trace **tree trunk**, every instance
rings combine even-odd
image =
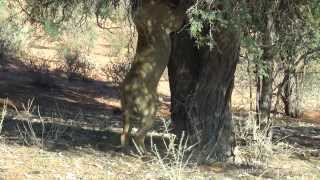
[[[191,125],[189,107],[188,105],[192,95],[194,94],[195,88],[198,82],[199,77],[201,70],[201,66],[199,58],[203,50],[197,49],[195,42],[190,36],[188,31],[185,30],[181,32],[171,35],[172,44],[172,48],[170,60],[168,66],[168,73],[170,86],[171,96],[171,115],[173,122],[173,133],[175,134],[180,138],[184,130],[187,134],[191,134],[192,129]]]
[[[302,94],[305,71],[305,65],[306,58],[314,53],[319,52],[320,48],[316,48],[308,51],[302,54],[295,55],[289,55],[289,57],[287,57],[286,62],[288,63],[285,72],[285,76],[283,92],[283,99],[282,97],[285,107],[285,112],[287,116],[295,118],[301,117],[302,113]]]
[[[272,87],[273,81],[273,64],[275,54],[273,49],[274,37],[274,27],[273,10],[274,2],[270,1],[266,1],[265,7],[264,18],[264,27],[261,35],[262,37],[262,42],[263,46],[262,48],[263,52],[262,59],[262,63],[257,65],[257,109],[256,107],[257,113],[257,123],[263,127],[271,125],[270,117],[272,98],[273,91]]]
[[[195,42],[186,30],[172,35],[172,48],[170,61],[168,65],[171,94],[172,110],[172,118],[174,126],[174,131],[179,138],[182,132],[185,132],[192,144],[197,143],[195,150],[199,150],[199,161],[206,161],[217,160],[222,161],[233,155],[233,148],[234,142],[233,127],[230,103],[234,80],[234,75],[239,57],[239,32],[228,29],[213,33],[217,45],[211,49],[204,47],[198,49]]]
[[[302,93],[304,74],[303,69],[304,71],[304,65],[302,60],[301,64],[297,66],[292,69],[288,68],[284,73],[285,73],[283,94],[284,94],[283,100],[285,112],[286,115],[293,118],[297,118],[301,116],[302,112]]]

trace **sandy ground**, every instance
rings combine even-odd
[[[109,63],[123,60],[124,49],[115,54],[108,34],[101,31],[94,48],[88,56],[88,60],[95,64],[95,70],[90,81],[69,81],[64,73],[53,71],[49,73],[49,80],[53,84],[46,88],[34,83],[38,75],[25,71],[27,67],[21,61],[10,60],[0,71],[0,106],[6,98],[22,112],[28,110],[30,114],[17,113],[11,108],[10,112],[5,120],[3,131],[0,135],[0,179],[157,179],[175,177],[182,179],[220,179],[224,177],[250,179],[261,179],[289,177],[299,179],[320,179],[320,161],[319,157],[320,131],[320,111],[305,111],[302,119],[291,119],[279,118],[279,125],[275,129],[278,139],[285,139],[284,143],[288,143],[286,148],[274,151],[274,155],[269,159],[267,167],[261,169],[254,167],[233,164],[229,165],[222,165],[218,163],[196,167],[188,167],[181,169],[174,167],[164,168],[162,162],[154,156],[148,160],[118,151],[116,147],[119,143],[119,135],[121,124],[121,114],[118,90],[103,75],[99,69]],[[60,44],[40,35],[34,37],[34,41],[28,52],[28,56],[50,60],[51,68],[62,62],[58,53]],[[163,77],[158,88],[161,103],[156,119],[170,118],[170,93],[168,81]],[[233,98],[233,107],[235,112],[248,111],[248,92],[238,87],[234,92]],[[36,132],[35,137],[30,130],[30,123]],[[118,131],[110,131],[110,127],[118,128]],[[117,34],[112,40],[119,38]],[[159,129],[160,125],[156,125],[155,129]],[[237,112],[234,117],[238,117]]]

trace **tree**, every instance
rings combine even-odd
[[[271,124],[270,117],[272,102],[274,81],[278,75],[284,75],[282,81],[279,86],[279,90],[277,94],[282,97],[285,107],[285,113],[292,117],[298,117],[301,112],[301,88],[302,90],[304,60],[303,59],[316,52],[315,39],[317,39],[314,33],[316,32],[315,28],[310,28],[311,17],[314,17],[310,11],[317,11],[313,9],[318,6],[319,1],[315,0],[290,2],[286,0],[276,1],[251,1],[246,8],[250,18],[246,22],[246,32],[245,36],[248,36],[254,40],[262,52],[261,57],[257,56],[255,63],[257,68],[256,72],[257,80],[257,101],[256,106],[258,124]],[[275,65],[280,65],[280,69],[276,69]]]
[[[275,21],[274,14],[277,7],[276,1],[265,1],[262,5],[263,9],[262,14],[262,25],[261,34],[262,50],[263,52],[261,61],[262,61],[261,65],[257,67],[257,115],[258,124],[265,126],[270,124],[270,113],[271,109],[273,88],[272,89],[273,77],[274,61],[275,53],[274,48],[275,40],[275,31],[274,27],[275,25]],[[262,64],[262,69],[261,67]]]
[[[319,6],[317,1],[311,1],[293,9],[291,12],[287,13],[287,17],[282,20],[282,24],[278,24],[277,30],[280,35],[280,41],[279,39],[281,61],[284,71],[283,79],[280,85],[279,89],[284,106],[285,114],[290,117],[297,118],[302,115],[302,92],[304,77],[305,66],[306,66],[311,57],[320,52],[318,28],[320,24],[316,23],[319,17],[315,12],[316,11],[313,7],[317,8]]]
[[[278,16],[279,4],[288,0],[274,1],[254,0],[246,1],[218,0],[214,1],[203,0],[129,0],[128,10],[133,16],[133,21],[137,29],[138,35],[137,52],[131,69],[122,86],[122,95],[121,99],[124,111],[124,130],[121,137],[123,146],[128,144],[131,128],[130,121],[139,120],[141,124],[136,136],[135,141],[140,149],[144,150],[144,139],[153,122],[152,117],[156,110],[156,87],[163,71],[169,60],[169,74],[172,97],[172,117],[174,124],[174,133],[181,138],[183,133],[190,138],[190,144],[197,144],[195,149],[198,153],[201,161],[216,160],[225,160],[232,155],[234,141],[232,120],[230,106],[235,71],[239,58],[241,34],[240,22],[244,24],[244,29],[248,30],[247,35],[255,37],[263,52],[261,62],[257,64],[258,108],[258,119],[267,124],[270,120],[270,112],[272,99],[273,65],[276,54],[275,45],[277,41],[275,25],[280,22]],[[59,23],[74,18],[78,19],[80,24],[93,15],[97,20],[97,24],[101,27],[101,21],[108,16],[108,8],[111,2],[116,7],[120,1],[90,0],[65,0],[57,1],[45,0],[40,2],[36,0],[26,0],[26,5],[20,4],[21,8],[26,12],[32,21],[37,21],[50,27],[56,27]],[[249,14],[252,21],[244,21]]]
[[[169,66],[169,73],[171,94],[172,110],[172,117],[175,127],[175,134],[181,135],[183,131],[189,136],[191,136],[191,142],[198,144],[201,160],[224,160],[233,155],[233,151],[235,140],[233,134],[233,128],[230,103],[234,80],[234,75],[239,56],[240,38],[239,31],[227,31],[215,32],[214,37],[217,45],[212,49],[205,47],[198,49],[195,42],[186,31],[172,35],[173,47]]]
[[[243,10],[248,16],[242,21],[245,23],[244,32],[243,30],[244,38],[243,37],[244,46],[250,54],[254,56],[253,60],[256,67],[255,74],[256,72],[256,102],[257,124],[263,127],[269,126],[270,128],[271,122],[270,115],[271,111],[273,88],[273,80],[275,57],[277,53],[275,49],[277,38],[275,30],[276,18],[276,13],[278,9],[278,5],[279,1],[266,1],[254,0],[244,4]]]
[[[231,112],[231,96],[233,88],[235,70],[239,59],[240,41],[240,28],[237,26],[238,20],[231,17],[237,17],[237,12],[233,10],[237,3],[225,3],[220,1],[212,7],[199,5],[190,11],[191,35],[193,32],[193,37],[190,36],[190,32],[188,28],[171,35],[172,45],[172,50],[169,65],[168,65],[171,95],[171,101],[172,107],[171,112],[174,125],[174,132],[179,138],[183,132],[189,137],[192,144],[197,144],[196,149],[199,153],[200,161],[220,160],[224,161],[233,155],[233,150],[235,141],[233,131],[233,126]]]
[[[198,45],[205,41],[198,38],[192,39],[186,29],[182,38],[178,32],[177,36],[173,35],[171,40],[169,34],[175,31],[186,17],[186,10],[197,1],[185,1],[157,0],[153,1],[144,0],[140,1],[131,1],[134,22],[138,32],[138,40],[137,53],[131,69],[122,86],[122,102],[124,110],[124,130],[122,137],[122,143],[127,145],[131,127],[129,122],[135,119],[142,121],[135,140],[143,150],[145,134],[152,124],[152,116],[155,111],[156,89],[160,76],[169,60],[170,50],[172,49],[171,61],[178,63],[174,69],[170,68],[170,73],[183,71],[183,67],[179,65],[178,59],[183,63],[183,56],[177,55],[185,49],[190,49],[190,52],[183,55],[194,54],[194,59],[190,59],[189,65],[191,76],[195,78],[190,87],[194,92],[186,105],[192,121],[187,122],[192,126],[192,130],[186,133],[190,135],[196,135],[193,142],[198,143],[198,149],[206,159],[225,160],[227,156],[231,155],[233,138],[230,105],[230,101],[233,85],[234,72],[238,60],[239,46],[239,28],[236,21],[231,21],[233,15],[237,16],[235,11],[237,3],[225,2],[210,3],[205,1],[196,3],[193,7],[200,7],[209,13],[207,17],[208,22],[194,22],[201,26],[199,33],[204,35],[209,34],[212,39],[204,46],[198,49]],[[78,17],[80,13],[87,17],[94,13],[98,18],[106,14],[102,7],[107,7],[107,1],[89,1],[83,0],[61,1],[43,1],[27,0],[27,6],[21,5],[22,9],[27,13],[32,21],[39,21],[54,28],[58,24],[71,18],[77,18],[83,22],[83,18]],[[175,83],[171,83],[173,94],[180,93]],[[191,26],[194,36],[200,27]],[[194,69],[191,65],[196,65],[200,69]],[[199,72],[199,77],[195,76],[195,71]],[[77,14],[72,11],[78,7]],[[175,119],[174,122],[178,122],[182,119]],[[178,125],[176,129],[184,129]],[[181,44],[186,39],[187,44]],[[171,42],[175,45],[171,48]],[[181,131],[176,134],[180,136]],[[188,90],[185,94],[191,93]],[[199,15],[194,14],[194,18]],[[195,133],[200,133],[198,137]]]

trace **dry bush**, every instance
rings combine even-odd
[[[303,97],[303,105],[304,109],[309,110],[314,110],[316,111],[320,109],[320,93],[319,95],[320,89],[320,70],[319,72],[320,67],[320,63],[319,62],[316,62],[312,63],[306,68],[307,70],[304,76]]]
[[[7,56],[11,56],[7,53],[13,50],[9,49],[8,45],[6,41],[2,39],[0,39],[0,59],[1,59],[0,63],[0,67],[2,67],[4,65],[5,59],[6,61],[9,57]],[[0,32],[1,34],[1,30],[0,28]]]
[[[43,147],[43,138],[39,138],[37,135],[37,128],[36,130],[33,126],[33,122],[31,121],[32,113],[33,112],[35,108],[33,105],[34,99],[30,100],[28,100],[26,104],[22,104],[24,111],[21,113],[24,120],[20,120],[22,121],[16,125],[19,135],[23,142],[24,143],[27,145],[35,145],[41,147]],[[42,129],[44,128],[44,124],[42,122]]]
[[[17,129],[19,133],[19,135],[22,140],[24,144],[31,146],[31,145],[41,147],[39,148],[44,148],[49,144],[58,142],[63,135],[65,135],[67,128],[63,126],[47,124],[49,123],[39,115],[35,118],[34,119],[30,118],[25,118],[25,120],[23,120],[17,125]],[[35,123],[41,124],[39,125],[35,125]]]
[[[244,120],[238,120],[235,126],[235,133],[237,142],[237,146],[235,151],[236,161],[237,163],[244,164],[247,166],[251,167],[266,168],[271,160],[273,155],[273,149],[274,145],[272,141],[272,136],[269,132],[271,128],[270,125],[266,125],[263,129],[258,123],[257,125],[254,113],[250,112],[248,119]]]
[[[88,58],[92,49],[95,47],[96,41],[98,38],[98,30],[96,26],[95,21],[88,20],[84,25],[79,26],[79,22],[83,20],[79,19],[75,17],[65,22],[59,25],[64,29],[63,33],[59,33],[58,35],[60,39],[57,51],[57,55],[59,59],[61,59],[63,64],[58,69],[66,73],[67,77],[70,81],[77,80],[89,81],[92,79],[94,68],[95,70],[95,65],[89,62]]]
[[[65,49],[63,54],[64,62],[65,62],[64,67],[61,68],[67,73],[67,75],[69,80],[76,80],[78,79],[86,81],[89,80],[93,70],[94,70],[94,65],[89,62],[88,61],[85,57],[85,56],[81,54],[80,50],[76,49],[77,50]]]
[[[29,56],[25,54],[22,59],[23,62],[25,66],[27,72],[31,73],[32,79],[32,84],[39,87],[46,88],[52,88],[56,86],[55,82],[51,74],[50,67],[50,65],[51,61],[47,59],[36,57]]]
[[[172,136],[169,139],[169,143],[166,143],[164,139],[165,146],[165,150],[164,155],[161,154],[155,144],[152,144],[152,151],[155,156],[155,157],[153,161],[152,166],[157,166],[159,169],[162,178],[176,180],[181,179],[188,179],[189,173],[193,172],[195,170],[189,167],[193,166],[192,165],[189,161],[191,157],[190,152],[192,148],[192,147],[187,145],[187,141],[186,138],[182,138],[179,143],[180,144],[175,144],[175,138],[176,137]]]
[[[4,102],[0,116],[0,136],[2,131],[4,121],[5,119],[5,117],[7,113],[7,101],[4,101]]]
[[[15,60],[18,53],[20,52],[23,47],[23,45],[22,41],[27,41],[27,37],[23,37],[28,35],[23,34],[20,29],[13,25],[14,22],[9,21],[4,23],[0,21],[0,69],[1,69],[6,66],[7,63],[11,60]]]
[[[25,25],[25,20],[23,16],[21,16],[21,13],[19,9],[13,8],[12,9],[11,2],[9,1],[2,1],[0,0],[0,65],[6,60],[11,59],[11,58],[16,56],[16,55],[20,50],[24,49],[29,45],[30,41],[31,28]]]
[[[29,35],[25,32],[26,30],[20,27],[19,28],[20,24],[19,24],[10,18],[9,18],[2,21],[0,19],[0,55],[9,54],[13,54],[17,51],[25,47],[28,41]]]
[[[46,145],[50,143],[54,143],[59,141],[62,136],[66,133],[67,128],[63,126],[53,123],[55,121],[49,118],[50,122],[48,122],[48,118],[44,119],[41,115],[39,108],[33,105],[34,101],[34,99],[30,99],[32,100],[28,100],[26,104],[22,104],[23,108],[23,112],[20,113],[21,118],[20,123],[17,124],[17,128],[19,135],[20,139],[22,140],[24,144],[31,146],[31,145],[40,147],[41,148],[45,148]],[[38,115],[32,115],[36,113]]]
[[[159,149],[155,143],[154,145],[152,136],[160,136],[156,134],[151,135],[151,148],[152,158],[151,162],[147,164],[150,168],[154,170],[155,174],[152,174],[153,178],[158,179],[166,179],[175,180],[190,179],[190,175],[192,174],[192,177],[200,176],[200,174],[196,173],[196,164],[192,164],[190,160],[192,156],[191,151],[193,147],[188,145],[188,138],[182,135],[182,137],[177,144],[176,136],[172,134],[169,134],[169,130],[168,126],[165,121],[163,121],[164,127],[163,133],[161,136],[164,146],[164,148]],[[139,153],[139,148],[136,147],[138,151]]]
[[[118,63],[113,63],[107,64],[103,69],[102,67],[102,71],[109,81],[111,81],[113,85],[118,86],[120,86],[123,81],[124,80],[126,75],[129,71],[131,67],[131,65],[130,61],[123,61]]]
[[[50,60],[42,58],[29,56],[25,54],[23,57],[23,61],[25,65],[26,69],[28,72],[37,73],[49,73],[50,64]]]

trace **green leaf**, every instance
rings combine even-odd
[[[57,38],[60,34],[59,26],[56,24],[50,21],[45,21],[44,25],[44,29],[47,34],[48,32],[48,35],[54,38]]]

